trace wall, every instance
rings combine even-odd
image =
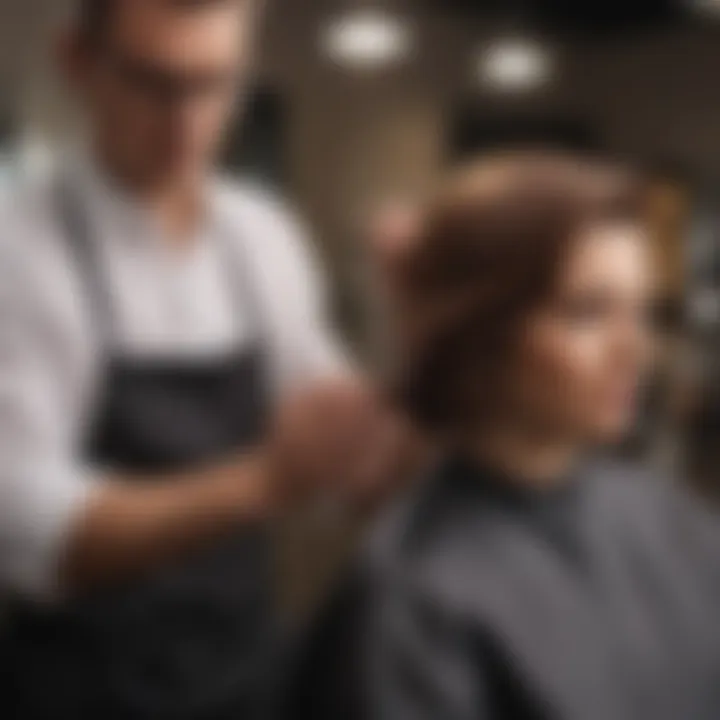
[[[434,178],[442,151],[444,131],[454,104],[467,95],[477,95],[488,111],[557,112],[588,119],[609,149],[641,160],[668,161],[686,168],[692,178],[714,178],[720,167],[720,94],[713,69],[720,66],[720,26],[675,27],[659,33],[612,43],[554,42],[559,60],[559,74],[550,87],[521,98],[481,94],[472,79],[472,57],[479,40],[493,36],[498,28],[474,26],[466,22],[423,16],[409,10],[414,3],[393,3],[416,23],[421,51],[413,62],[375,77],[344,72],[329,65],[320,55],[316,43],[323,20],[331,16],[340,3],[303,0],[276,4],[268,20],[263,66],[264,75],[287,95],[292,114],[288,151],[291,158],[293,191],[324,244],[327,255],[346,289],[362,251],[358,238],[366,208],[393,191],[422,189]],[[665,264],[672,264],[678,256],[678,247],[668,247]]]
[[[295,194],[331,248],[368,203],[394,189],[423,187],[432,177],[439,156],[444,123],[454,101],[468,93],[478,93],[472,82],[471,57],[477,42],[494,34],[498,29],[419,14],[411,0],[385,2],[415,21],[421,50],[412,63],[376,77],[351,75],[329,65],[320,55],[316,43],[322,22],[345,4],[333,0],[277,0],[269,7],[260,66],[262,76],[286,95],[291,113],[288,150]],[[591,119],[610,146],[633,156],[671,158],[704,175],[714,175],[720,164],[720,96],[713,69],[720,66],[720,25],[701,28],[675,28],[654,36],[612,44],[557,44],[561,70],[551,88],[525,98],[481,97],[489,111],[496,109],[556,109]],[[61,96],[47,68],[48,48],[43,46],[50,17],[62,11],[61,0],[4,1],[0,9],[0,105],[21,101],[23,122],[52,127],[67,113],[61,106]]]

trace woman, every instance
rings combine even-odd
[[[312,636],[291,701],[295,716],[395,720],[700,720],[720,717],[720,530],[673,484],[599,458],[599,450],[620,440],[633,425],[635,401],[650,354],[651,261],[636,186],[621,172],[563,157],[519,155],[486,161],[457,174],[429,206],[399,269],[397,307],[403,359],[402,404],[444,449],[426,478],[379,523],[348,586]]]

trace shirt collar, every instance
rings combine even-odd
[[[161,236],[161,231],[148,208],[112,178],[88,151],[77,154],[71,166],[73,181],[78,189],[94,235],[102,239],[112,235],[122,242],[157,242]],[[211,176],[206,183],[205,192],[205,213],[195,232],[198,237],[205,237],[219,222],[220,207],[217,179]]]
[[[464,488],[485,498],[491,497],[511,505],[533,507],[547,507],[553,505],[563,505],[577,498],[581,485],[580,479],[584,474],[583,470],[587,460],[577,461],[565,474],[542,486],[534,485],[488,464],[484,464],[466,453],[459,451],[446,455],[443,465],[444,474],[452,478],[455,485]]]

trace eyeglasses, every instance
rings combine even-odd
[[[162,104],[180,104],[190,101],[206,99],[233,92],[237,84],[237,69],[204,70],[195,72],[163,67],[141,60],[122,55],[116,52],[108,52],[106,58],[109,68],[129,89],[155,102]]]

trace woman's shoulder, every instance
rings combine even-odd
[[[600,508],[608,506],[615,512],[631,515],[653,513],[674,494],[681,491],[676,482],[671,476],[643,463],[614,458],[610,456],[603,456],[588,462],[585,468],[583,481],[588,485],[590,501]]]
[[[405,564],[409,558],[421,551],[424,541],[431,540],[442,526],[444,517],[448,510],[448,501],[451,494],[446,486],[445,471],[442,462],[435,462],[424,470],[397,496],[382,508],[369,529],[361,554],[362,559],[372,567],[388,566],[394,568],[398,564]]]
[[[461,585],[469,590],[469,583],[460,583],[459,578],[483,577],[483,560],[489,544],[484,541],[492,524],[481,498],[470,501],[465,489],[457,484],[444,463],[438,463],[424,473],[410,489],[383,510],[372,526],[361,548],[358,566],[366,583],[372,587],[374,593],[388,593],[418,600],[423,598],[441,606],[456,605],[452,595]]]
[[[663,524],[680,512],[709,511],[681,478],[647,464],[607,458],[602,458],[589,465],[587,473],[590,489],[589,498],[597,512],[610,512],[619,524],[626,520],[633,527],[644,521],[658,524]]]
[[[676,477],[656,469],[619,462],[605,462],[596,467],[591,499],[593,511],[626,555],[643,558],[647,564],[663,568],[673,565],[687,572],[713,575],[712,582],[720,581],[720,513],[715,505],[698,495],[682,477]]]

